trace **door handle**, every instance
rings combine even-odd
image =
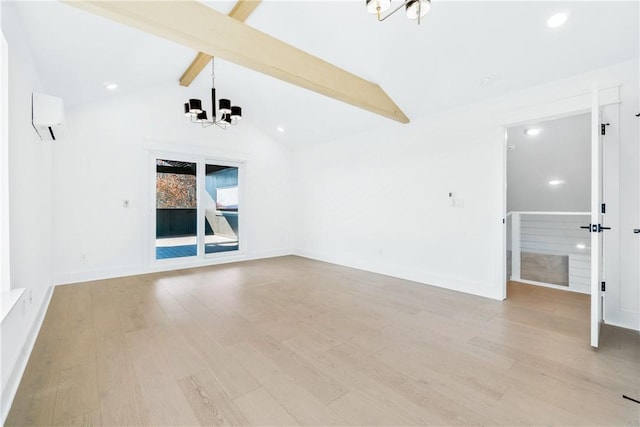
[[[633,230],[634,234],[640,234],[640,229],[635,229]]]
[[[581,229],[587,229],[591,231],[589,232],[601,232],[604,230],[611,230],[611,227],[605,227],[600,224],[591,224],[587,226],[580,226]]]

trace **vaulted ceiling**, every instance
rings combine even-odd
[[[400,13],[381,23],[365,12],[363,1],[265,1],[245,21],[249,25],[381,86],[410,119],[501,95],[511,91],[638,57],[639,53],[639,2],[554,2],[526,1],[496,2],[434,1],[432,12],[418,26]],[[51,94],[62,96],[69,107],[103,98],[154,87],[175,85],[196,52],[192,49],[162,39],[57,2],[28,1],[15,4],[24,27],[45,87]],[[217,86],[220,92],[244,107],[245,120],[293,145],[324,141],[340,135],[360,132],[387,119],[219,59],[216,63]],[[190,87],[184,89],[186,96],[205,97],[211,81],[206,68]],[[559,11],[567,11],[570,17],[566,25],[556,30],[545,26],[548,16]],[[209,6],[227,14],[235,2],[206,2]],[[119,83],[117,92],[107,94],[103,84],[108,81]],[[481,85],[483,76],[493,77],[489,85]],[[287,131],[280,135],[274,129],[283,126]]]

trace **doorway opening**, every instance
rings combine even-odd
[[[507,279],[511,281],[590,294],[591,258],[590,219],[591,213],[591,113],[583,113],[555,119],[522,124],[507,128],[507,250],[506,255]]]
[[[604,202],[604,193],[611,197],[614,213],[617,208],[617,162],[616,158],[617,148],[616,144],[606,144],[608,156],[605,156],[603,140],[607,137],[607,127],[614,129],[619,121],[617,104],[620,104],[620,86],[616,85],[601,90],[597,82],[593,82],[591,93],[584,93],[543,105],[533,106],[507,114],[502,119],[503,129],[506,133],[506,154],[515,151],[509,142],[508,130],[524,124],[529,127],[521,130],[528,136],[534,137],[542,134],[544,130],[535,128],[539,123],[532,121],[537,120],[541,123],[548,123],[554,120],[576,116],[589,113],[590,164],[584,169],[590,171],[590,205],[584,212],[590,213],[589,222],[582,225],[578,224],[579,229],[589,233],[588,244],[576,242],[576,249],[590,248],[589,298],[590,302],[589,312],[590,340],[592,347],[598,347],[601,326],[605,320],[604,304],[604,292],[606,288],[606,276],[611,275],[614,284],[617,278],[617,267],[615,263],[618,251],[615,245],[616,233],[612,234],[613,239],[604,239],[605,231],[612,229],[609,220],[613,220],[613,228],[615,228],[615,216],[608,218],[604,215],[609,211]],[[512,276],[522,273],[522,255],[517,256],[515,252],[520,250],[522,224],[512,224],[520,219],[513,216],[515,210],[511,210],[511,223],[507,228],[508,189],[513,183],[507,185],[509,172],[507,166],[509,154],[503,157],[505,183],[503,229],[503,251],[502,269],[504,281],[503,296],[507,298],[509,281]],[[548,177],[546,184],[557,187],[568,183],[561,177]],[[604,186],[605,168],[613,172],[610,176],[611,181],[608,186]],[[577,163],[573,157],[565,159],[564,167]],[[511,257],[510,261],[511,271],[507,269],[508,245],[510,245]],[[550,155],[542,165],[553,162],[556,158]],[[565,210],[564,215],[582,215],[583,211],[569,213]],[[609,295],[617,298],[615,285]],[[567,287],[555,284],[558,288],[566,290],[570,284],[570,277]],[[613,131],[611,141],[616,141],[617,133]],[[522,285],[532,288],[542,289],[541,287]],[[609,257],[604,258],[605,247]],[[566,205],[561,205],[561,209],[568,209]],[[541,211],[530,211],[539,215]],[[561,211],[548,211],[554,214]],[[569,261],[567,254],[567,266]]]

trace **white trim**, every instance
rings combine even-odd
[[[156,152],[174,156],[184,156],[189,155],[198,159],[202,158],[215,159],[219,161],[238,162],[245,162],[251,157],[249,153],[245,153],[241,152],[224,150],[196,145],[191,145],[175,141],[161,141],[153,139],[144,139],[142,149],[151,153]]]
[[[511,226],[511,268],[512,280],[519,280],[521,276],[521,216],[519,213],[515,213],[512,217]]]
[[[149,220],[148,235],[146,239],[148,271],[166,271],[172,267],[176,269],[210,265],[207,260],[223,259],[229,262],[246,260],[248,251],[246,234],[246,191],[245,178],[246,160],[235,159],[231,160],[212,157],[210,154],[199,154],[156,151],[150,150],[149,155],[149,183],[148,187],[149,195],[147,199],[149,204],[147,211]],[[195,256],[164,259],[156,259],[156,182],[155,178],[156,168],[156,162],[158,158],[195,163],[196,165],[197,224],[196,242],[197,251]],[[205,254],[204,234],[205,226],[202,204],[202,193],[206,191],[204,170],[207,164],[227,166],[238,168],[239,208],[238,216],[239,230],[238,250],[212,254]],[[189,265],[189,267],[180,267],[183,265]]]
[[[10,260],[11,256],[10,249],[10,229],[9,214],[10,210],[9,183],[9,96],[8,45],[3,33],[0,31],[0,291],[6,292],[11,290]]]
[[[7,291],[3,291],[0,293],[1,297],[1,320],[3,321],[9,314],[15,306],[25,292],[26,288],[18,288]]]
[[[567,215],[576,216],[591,215],[591,212],[562,212],[558,211],[554,212],[550,211],[545,212],[535,211],[511,211],[506,215],[509,216],[513,214],[513,213],[523,215]]]
[[[559,98],[534,105],[529,105],[519,108],[510,110],[494,115],[494,124],[496,131],[496,135],[501,135],[500,146],[504,148],[501,154],[503,163],[502,174],[503,204],[503,216],[505,225],[501,228],[502,232],[499,258],[503,272],[501,285],[504,298],[507,294],[506,268],[507,238],[506,228],[507,208],[507,158],[505,154],[507,142],[506,136],[508,128],[534,121],[550,120],[574,115],[591,111],[593,92],[584,89],[575,95]],[[599,93],[601,106],[620,103],[620,84],[616,84],[607,88],[600,89]]]
[[[583,290],[579,288],[572,288],[569,286],[564,286],[542,282],[534,281],[525,279],[517,278],[512,278],[512,281],[521,283],[534,285],[546,287],[566,291],[580,293],[589,295],[589,290]]]
[[[101,280],[169,271],[212,266],[224,264],[293,255],[292,251],[288,249],[273,249],[275,250],[263,251],[256,253],[223,258],[213,258],[194,261],[194,257],[184,258],[190,260],[185,262],[170,264],[161,264],[153,266],[124,267],[108,269],[72,272],[54,276],[52,281],[56,285],[63,285],[97,280]]]
[[[531,105],[521,108],[505,112],[496,115],[496,122],[500,125],[506,128],[512,127],[529,123],[533,121],[546,121],[571,116],[582,113],[591,112],[592,91],[588,90],[579,94],[536,105]],[[608,105],[620,103],[620,83],[616,85],[601,89],[599,91],[601,107]]]
[[[23,347],[8,379],[5,387],[2,391],[0,413],[3,426],[5,422],[12,405],[30,356],[34,346],[52,297],[54,286],[50,286],[45,295],[42,303],[35,320]]]
[[[460,279],[448,276],[434,275],[424,271],[415,269],[396,268],[392,267],[383,269],[378,266],[364,265],[354,262],[349,262],[341,261],[309,251],[297,248],[293,250],[293,255],[341,266],[406,280],[421,284],[465,293],[496,300],[503,300],[500,287],[497,288],[489,282],[480,282],[476,280],[470,280]],[[477,291],[481,288],[481,292]]]

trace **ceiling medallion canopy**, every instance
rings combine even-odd
[[[367,12],[378,15],[377,16],[378,21],[383,21],[399,10],[404,7],[406,11],[406,14],[409,19],[416,20],[420,25],[421,18],[428,14],[431,10],[431,0],[406,0],[389,12],[385,13],[392,7],[392,0],[365,0]]]

